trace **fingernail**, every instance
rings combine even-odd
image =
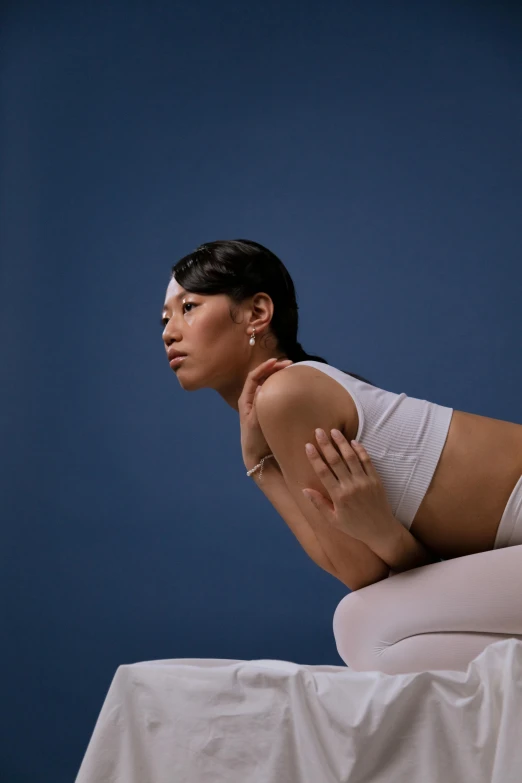
[[[331,431],[331,435],[335,438],[339,438],[341,437],[341,433],[340,431],[336,429],[332,429]]]
[[[306,452],[309,454],[313,454],[314,452],[314,447],[312,444],[308,443],[305,446]]]

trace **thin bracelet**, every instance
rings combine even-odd
[[[246,473],[247,476],[251,476],[260,466],[261,470],[259,476],[260,481],[261,479],[264,465],[263,464],[265,460],[269,458],[274,456],[273,454],[269,454],[262,458],[260,462]]]

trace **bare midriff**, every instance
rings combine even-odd
[[[466,412],[454,410],[445,444],[430,484],[410,527],[410,533],[445,559],[492,549],[503,512],[514,487],[522,474],[522,425]]]

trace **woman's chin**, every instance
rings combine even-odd
[[[190,373],[185,373],[182,367],[179,367],[175,372],[178,381],[181,388],[187,391],[193,391],[203,387],[203,385],[198,378],[192,377]]]

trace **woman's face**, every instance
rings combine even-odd
[[[253,348],[249,344],[251,327],[250,318],[253,311],[251,306],[234,308],[234,323],[230,314],[231,300],[225,295],[202,295],[186,291],[172,278],[167,289],[162,317],[164,328],[162,337],[166,352],[170,349],[175,349],[187,355],[179,364],[171,366],[184,390],[195,390],[201,388],[213,388],[222,393],[230,393],[239,380],[244,378],[252,359]]]

